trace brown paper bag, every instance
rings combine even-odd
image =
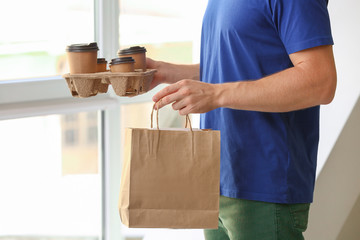
[[[162,130],[156,129],[131,129],[126,129],[123,165],[119,203],[119,211],[122,223],[129,227],[142,228],[180,228],[184,229],[191,228],[213,229],[218,228],[219,194],[220,164],[220,132],[209,130],[181,129]]]

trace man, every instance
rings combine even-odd
[[[319,105],[330,103],[334,97],[336,86],[336,73],[332,49],[332,39],[326,0],[210,0],[203,20],[201,55],[200,65],[177,65],[148,59],[148,67],[159,69],[151,87],[164,83],[171,83],[152,98],[156,103],[161,99],[159,107],[172,103],[173,108],[183,115],[191,113],[201,113],[201,127],[221,130],[221,167],[219,228],[215,230],[205,230],[206,240],[249,240],[280,239],[293,240],[302,239],[307,226],[309,206],[313,199],[319,131]]]

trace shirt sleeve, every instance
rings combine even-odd
[[[270,8],[272,12],[272,18],[275,26],[288,54],[289,54],[313,47],[324,45],[333,45],[333,40],[331,32],[330,21],[327,6],[327,0],[270,0]]]

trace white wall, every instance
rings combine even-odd
[[[329,9],[332,26],[333,37],[335,43],[334,48],[334,52],[338,75],[338,83],[336,95],[334,101],[329,105],[323,106],[321,111],[319,156],[318,161],[318,166],[317,175],[319,174],[325,163],[333,147],[360,94],[360,27],[357,25],[360,24],[360,1],[348,0],[329,0]]]
[[[360,166],[360,97],[355,107],[335,144],[323,169],[319,175],[316,182],[314,197],[314,203],[310,206],[309,225],[305,235],[306,239],[323,240],[359,240],[360,236],[356,238],[343,238],[340,236],[352,236],[358,231],[360,213],[351,213],[357,210],[356,203],[360,195],[360,176],[359,172]],[[357,223],[357,229],[346,224],[347,220],[349,217]]]
[[[356,26],[360,23],[360,2],[352,0],[329,0],[329,9],[334,40],[334,52],[338,75],[338,83],[337,92],[334,101],[329,105],[323,106],[321,111],[319,156],[318,160],[317,179],[315,187],[314,200],[310,210],[309,226],[305,235],[306,239],[329,240],[353,240],[343,236],[353,236],[355,228],[347,224],[349,217],[356,218],[351,211],[358,209],[354,207],[359,196],[360,182],[359,174],[360,166],[360,101],[360,57],[360,27]]]

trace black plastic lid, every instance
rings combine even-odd
[[[106,65],[107,62],[105,58],[97,58],[97,63],[100,64],[104,64],[105,63]]]
[[[146,48],[145,47],[135,46],[133,47],[132,47],[125,49],[120,50],[117,52],[118,56],[123,55],[128,55],[138,53],[144,53],[146,52]]]
[[[119,58],[115,58],[111,60],[110,65],[113,65],[125,63],[133,63],[136,61],[131,57],[121,57]]]
[[[74,44],[67,46],[66,51],[69,52],[84,52],[93,51],[97,51],[99,50],[98,46],[96,42],[94,42],[92,43]]]

